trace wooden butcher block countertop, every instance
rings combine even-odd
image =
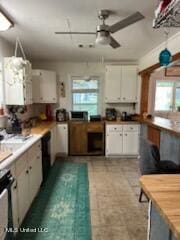
[[[169,225],[169,229],[170,228],[177,239],[180,239],[180,174],[170,174],[168,175],[150,175],[142,176],[140,179],[140,183],[142,188],[147,195],[152,201],[152,202],[159,211],[160,215],[164,218],[165,222]]]
[[[51,121],[47,122],[49,121],[43,121],[45,122],[41,122],[36,125],[36,126],[31,129],[31,134],[35,134],[44,135],[49,131],[55,126],[56,126],[56,121]]]
[[[1,162],[8,158],[8,157],[12,155],[12,152],[10,151],[4,151],[0,150],[0,162]]]

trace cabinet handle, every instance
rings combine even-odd
[[[127,134],[124,135],[127,136]]]
[[[13,188],[13,190],[16,190],[17,188],[17,182],[16,184]]]
[[[32,166],[30,166],[29,168],[31,171],[32,167]]]
[[[122,134],[119,135],[122,136]]]
[[[30,171],[26,170],[26,174],[30,173],[28,172]]]

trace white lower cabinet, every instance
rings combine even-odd
[[[118,155],[122,154],[122,140],[123,142],[122,132],[111,132],[106,135],[106,155]]]
[[[50,144],[51,152],[51,167],[54,163],[56,158],[56,152],[57,154],[56,147],[57,143],[56,145],[57,139],[57,132],[56,134],[57,127],[55,126],[51,131],[51,140]]]
[[[128,155],[138,155],[139,147],[139,139],[138,132],[127,132],[123,133],[123,154]]]
[[[25,216],[29,209],[31,204],[35,197],[40,187],[42,180],[42,170],[41,147],[41,143],[40,141],[36,143],[31,147],[31,148],[20,157],[16,160],[15,164],[11,167],[11,171],[15,180],[13,184],[11,189],[12,195],[12,203],[13,217],[13,221],[14,227],[16,227],[20,226]],[[15,173],[12,172],[15,167]]]
[[[139,151],[139,125],[123,125],[117,124],[119,125],[114,125],[110,124],[109,126],[107,123],[106,128],[106,156],[120,156],[127,155],[131,156],[138,155]]]
[[[29,184],[28,169],[26,168],[22,170],[22,171],[17,178],[17,189],[18,207],[18,219],[19,225],[21,224],[28,210],[30,205],[29,196]]]
[[[41,155],[37,155],[34,159],[30,160],[29,165],[29,197],[30,203],[32,203],[40,187],[42,180],[42,162]]]
[[[63,124],[59,123],[61,124],[57,124],[56,141],[56,147],[57,153],[59,153],[63,155],[67,155],[68,153],[68,124]]]
[[[12,208],[13,220],[13,224],[14,228],[17,228],[18,226],[18,202],[17,198],[18,200],[17,195],[17,180],[15,178],[15,166],[13,166],[10,170],[12,175],[14,179],[14,181],[11,188],[11,192]]]

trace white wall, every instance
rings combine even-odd
[[[101,91],[101,110],[100,114],[104,114],[104,111],[107,106],[110,107],[115,107],[117,110],[122,111],[134,112],[133,105],[131,104],[123,104],[105,105],[104,102],[104,89],[105,69],[105,65],[99,62],[98,63],[94,63],[78,62],[77,63],[73,62],[59,62],[39,61],[37,62],[35,61],[31,64],[33,65],[33,69],[43,69],[55,71],[57,73],[57,77],[59,82],[64,82],[65,86],[65,90],[66,94],[65,98],[60,97],[59,100],[59,104],[57,108],[59,107],[67,109],[67,111],[71,111],[71,96],[70,77],[73,76],[78,76],[93,75],[98,76],[100,77]]]
[[[150,52],[144,56],[140,59],[139,60],[139,70],[141,71],[159,62],[159,55],[161,51],[165,48],[165,43],[162,43]],[[180,32],[178,32],[178,33],[174,35],[170,38],[169,37],[168,44],[168,48],[171,52],[173,56],[175,54],[179,52],[180,52]]]

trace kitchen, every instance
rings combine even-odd
[[[149,4],[139,0],[139,8],[134,6],[130,0],[125,3],[120,3],[116,0],[108,4],[105,0],[101,3],[84,3],[80,0],[75,4],[55,2],[55,6],[47,0],[42,8],[42,3],[33,1],[16,3],[12,0],[8,3],[3,0],[0,6],[1,12],[8,17],[10,27],[5,31],[0,32],[0,53],[1,65],[0,88],[0,160],[0,181],[2,186],[0,198],[0,212],[3,216],[0,235],[1,239],[88,239],[99,240],[108,238],[115,239],[148,239],[155,240],[168,239],[180,239],[178,225],[173,217],[178,221],[178,216],[172,214],[180,209],[178,203],[171,207],[163,199],[178,202],[179,180],[178,168],[180,163],[179,93],[180,79],[179,61],[180,57],[178,24],[167,29],[158,26],[159,22],[154,22],[152,27],[153,18],[160,16],[164,6],[179,10],[179,1],[160,1],[158,9],[158,1]],[[142,148],[141,141],[142,137],[157,146],[162,160],[169,160],[176,170],[176,174],[165,175],[161,173],[174,173],[169,165],[165,171],[152,176],[150,172],[143,177],[139,165],[143,157],[141,153]],[[115,24],[124,20],[129,21],[121,27]],[[140,200],[140,189],[144,193]],[[40,17],[38,9],[43,9]],[[97,25],[97,33],[93,32]],[[166,188],[160,182],[165,182]],[[7,221],[8,214],[11,220]]]

